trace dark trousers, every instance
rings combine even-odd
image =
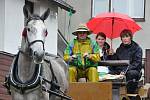
[[[141,73],[139,71],[135,70],[128,70],[126,73],[126,79],[127,87],[126,85],[127,89],[127,93],[135,93],[138,87],[138,82],[141,76]],[[114,70],[111,69],[109,73],[112,74],[120,74],[121,70],[116,70],[112,69]]]
[[[140,72],[135,70],[129,70],[128,72],[127,70],[126,76],[126,80],[127,84],[126,88],[127,86],[127,93],[135,93],[138,87],[138,82],[141,76]]]

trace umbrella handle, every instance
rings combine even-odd
[[[109,54],[111,55],[115,54],[114,53],[112,46],[112,38],[111,40],[110,50]]]
[[[112,45],[113,47],[112,42],[112,38],[111,41],[110,49],[112,49]]]

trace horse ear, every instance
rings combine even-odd
[[[25,4],[23,8],[24,16],[27,18],[31,17],[31,13],[27,7]]]
[[[49,7],[47,10],[48,11],[45,11],[43,15],[42,14],[41,18],[43,21],[47,19],[49,15],[50,11]]]

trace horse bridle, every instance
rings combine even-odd
[[[35,40],[31,42],[28,41],[28,37],[27,40],[28,44],[29,52],[32,52],[32,50],[30,48],[33,44],[37,42],[41,42],[43,46],[43,50],[45,51],[45,49],[44,42],[41,40]],[[30,54],[31,53],[29,53],[29,54]]]
[[[32,51],[30,48],[33,44],[37,42],[41,42],[43,46],[43,50],[45,51],[44,41],[42,40],[35,40],[31,42],[29,42],[28,35],[27,36],[28,26],[27,28],[28,23],[32,20],[42,20],[44,22],[39,16],[34,17],[34,16],[31,17],[26,20],[25,27],[22,34],[25,38],[27,40],[29,51],[29,55],[32,56],[31,54],[33,53],[31,53]],[[47,34],[47,29],[45,35],[46,37],[48,33]]]
[[[36,42],[41,42],[43,46],[43,49],[45,53],[45,45],[44,45],[44,41],[43,40],[34,40],[35,41],[29,42],[29,40],[28,40],[28,36],[27,36],[27,27],[25,27],[22,34],[24,37],[28,45],[28,51],[29,53],[24,52],[22,49],[19,50],[22,53],[30,57],[32,57],[32,53],[33,53],[31,48],[30,48],[34,43],[36,43]],[[48,32],[46,31],[46,32]],[[47,34],[47,33],[46,34]]]
[[[26,39],[28,43],[28,48],[30,48],[30,46],[37,42],[41,42],[43,44],[43,48],[45,51],[44,45],[44,41],[42,40],[35,40],[31,42],[29,42],[28,35],[26,37]],[[25,29],[26,31],[25,30],[26,34],[27,34],[27,26]]]

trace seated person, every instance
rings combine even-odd
[[[97,34],[96,37],[96,42],[98,43],[99,47],[100,47],[99,52],[101,56],[101,60],[107,60],[108,53],[110,48],[110,46],[106,41],[106,35],[102,32],[101,32]]]
[[[93,82],[97,82],[99,80],[98,77],[97,68],[97,64],[100,60],[99,50],[99,46],[94,44],[96,44],[96,42],[94,42],[87,36],[90,34],[91,34],[89,30],[86,25],[82,24],[81,24],[76,31],[72,33],[73,35],[77,36],[74,40],[69,43],[64,52],[64,60],[70,65],[69,68],[69,80],[70,82],[74,82],[78,81],[79,78],[86,77],[88,81]]]
[[[100,47],[99,52],[101,56],[101,60],[107,60],[108,53],[110,48],[109,44],[106,42],[106,36],[103,32],[99,32],[96,36],[95,38],[97,43],[99,46]],[[104,74],[105,72],[105,74],[109,72],[108,67],[106,66],[98,66],[98,68],[97,68],[99,73],[102,74]]]
[[[109,67],[110,73],[113,74],[124,74],[126,76],[127,86],[127,93],[135,93],[136,90],[138,85],[138,80],[140,79],[141,75],[140,76],[142,65],[142,50],[140,46],[135,42],[132,39],[133,35],[132,37],[132,32],[129,30],[123,30],[120,35],[122,43],[121,43],[119,48],[117,48],[116,53],[113,53],[113,51],[111,48],[110,52],[111,56],[110,54],[109,59],[116,60],[129,60],[130,63],[129,66],[119,67]]]

